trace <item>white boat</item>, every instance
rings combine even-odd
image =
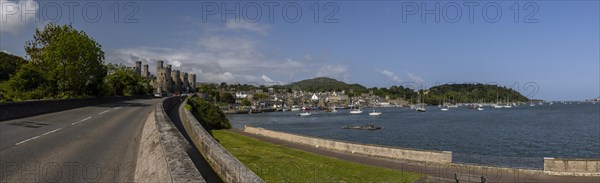
[[[378,116],[382,114],[382,112],[374,110],[376,109],[374,108],[373,107],[373,111],[368,114],[371,116]]]
[[[350,114],[359,114],[363,113],[363,111],[357,108],[358,109],[352,109],[350,110]]]
[[[420,93],[419,91],[419,97],[418,95],[419,103],[420,103],[416,109],[419,112],[424,112],[426,111],[423,100],[424,96],[423,98]]]
[[[377,112],[379,111],[375,112],[370,112],[369,115],[372,116],[378,116],[382,114],[382,112]]]
[[[536,105],[532,103],[529,104],[530,107],[534,107]]]
[[[297,106],[292,106],[291,111],[300,111],[300,108]]]
[[[492,106],[491,104],[491,108],[503,108],[503,106],[497,104],[493,104]]]
[[[512,108],[512,106],[507,104],[508,105],[503,105],[502,108]]]
[[[301,116],[309,116],[312,114],[309,112],[302,112],[297,115]]]
[[[450,109],[445,107],[440,110],[442,111],[450,111],[448,110]]]
[[[352,105],[350,112],[350,114],[360,114],[364,112],[358,107],[355,108],[356,105],[351,101]]]
[[[479,111],[483,111],[484,109],[481,107],[477,107],[478,112]]]

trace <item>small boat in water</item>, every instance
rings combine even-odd
[[[308,116],[313,115],[309,112],[301,112],[297,115],[300,116]]]
[[[370,112],[369,115],[372,116],[378,116],[382,114],[382,112],[374,111],[372,112]]]
[[[484,109],[481,107],[477,107],[478,112],[479,111],[483,111]]]
[[[380,130],[384,128],[382,127],[377,127],[372,124],[373,123],[369,123],[365,126],[361,126],[355,125],[345,126],[341,127],[344,129],[348,129],[363,130]]]
[[[380,111],[376,111],[374,107],[373,110],[373,111],[368,114],[371,116],[378,116],[382,114],[382,112]]]
[[[448,110],[450,109],[445,107],[440,110],[442,111],[450,111]]]
[[[292,105],[291,111],[300,111],[300,108],[298,106],[294,105],[293,107]]]
[[[359,114],[363,113],[363,111],[359,109],[352,109],[351,111],[350,109],[350,114]]]

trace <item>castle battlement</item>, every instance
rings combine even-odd
[[[133,68],[135,74],[145,78],[149,78],[152,86],[155,88],[155,91],[165,93],[186,93],[195,92],[195,88],[196,74],[189,74],[185,72],[181,72],[180,70],[172,70],[172,65],[170,64],[164,66],[164,61],[158,59],[156,67],[156,75],[154,76],[151,75],[148,69],[148,64],[143,64],[143,73],[141,69],[142,67],[142,61],[136,61],[136,64]]]

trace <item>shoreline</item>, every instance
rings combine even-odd
[[[427,113],[418,113],[404,109],[382,109],[384,115],[373,117],[365,115],[350,115],[346,110],[335,113],[315,112],[309,117],[297,117],[294,112],[268,113],[253,115],[227,115],[236,129],[244,129],[244,125],[263,127],[288,133],[333,139],[340,141],[356,142],[404,148],[408,147],[425,150],[453,151],[455,162],[501,167],[543,170],[544,166],[544,157],[551,157],[565,159],[599,159],[596,143],[598,138],[577,139],[567,133],[572,130],[585,129],[580,136],[589,137],[597,137],[596,133],[598,124],[590,124],[597,114],[591,116],[577,117],[581,114],[589,114],[596,107],[583,105],[574,112],[565,113],[569,119],[557,118],[555,114],[562,114],[566,106],[525,107],[521,110],[511,109],[492,109],[481,112],[462,109],[449,112],[444,112],[437,109]],[[379,132],[346,131],[340,128],[350,125],[362,125],[366,123],[371,123],[386,128]],[[549,117],[538,118],[533,115],[550,113]],[[577,125],[567,125],[572,123]]]
[[[547,174],[541,170],[531,170],[493,167],[461,164],[450,164],[428,163],[419,162],[377,157],[333,150],[282,140],[245,132],[238,129],[230,129],[230,131],[252,138],[271,143],[331,157],[343,160],[364,164],[411,172],[419,173],[430,177],[429,180],[440,181],[446,181],[450,180],[454,181],[454,173],[458,174],[461,181],[469,181],[480,182],[479,177],[484,176],[489,182],[522,182],[527,181],[550,182],[600,182],[600,176],[581,176],[555,175]]]
[[[428,155],[410,153],[406,154],[406,152],[401,153],[399,159],[397,153],[393,153],[390,149],[385,149],[381,150],[381,148],[404,149],[400,147],[391,147],[368,144],[358,144],[362,146],[373,146],[371,147],[352,147],[352,142],[343,142],[341,144],[336,140],[323,139],[300,135],[290,134],[286,132],[282,132],[267,130],[260,128],[250,127],[243,131],[246,134],[268,138],[295,144],[306,145],[319,149],[323,149],[353,154],[361,154],[366,156],[410,162],[421,164],[425,163],[429,165],[444,166],[463,167],[460,169],[492,169],[500,171],[515,172],[520,172],[528,174],[540,174],[545,175],[598,177],[600,180],[600,160],[596,159],[571,159],[549,158],[543,158],[544,164],[544,169],[540,170],[532,169],[527,169],[512,167],[501,167],[477,164],[459,163],[445,160],[440,161],[440,155],[436,155],[432,156]],[[453,153],[446,151],[434,151],[414,149],[408,149],[411,150],[425,152],[438,152]],[[364,152],[355,152],[354,149],[358,149]],[[318,142],[324,140],[325,143]],[[320,144],[323,146],[315,145],[313,144]],[[343,146],[343,148],[338,148],[338,146]],[[236,131],[242,131],[238,129]]]

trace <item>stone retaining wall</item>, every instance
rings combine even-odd
[[[135,175],[135,180],[139,182],[206,182],[201,175],[195,166],[187,153],[186,149],[193,148],[187,142],[182,135],[174,125],[165,112],[165,108],[175,107],[180,101],[181,97],[171,97],[158,104],[153,112],[149,116],[143,130],[138,153]]]
[[[438,163],[452,163],[452,152],[448,151],[433,151],[425,150],[405,149],[393,147],[381,146],[348,142],[304,136],[295,134],[274,131],[248,126],[246,126],[244,132],[250,133],[288,141],[303,144],[335,150],[366,155],[414,161]]]
[[[97,98],[77,99],[51,100],[40,100],[32,101],[16,102],[0,103],[0,121],[1,121],[19,118],[37,115],[55,112],[82,107],[101,104],[129,100],[137,98],[144,98],[142,97],[101,97]]]
[[[227,183],[236,183],[240,182],[249,183],[260,183],[265,182],[233,156],[224,148],[207,132],[190,112],[184,108],[185,104],[184,102],[179,108],[180,112],[184,114],[181,118],[184,128],[192,140],[195,146],[202,154],[222,180]]]
[[[572,159],[550,158],[544,158],[544,172],[549,173],[547,174],[562,175],[587,176],[600,176],[600,159]]]

